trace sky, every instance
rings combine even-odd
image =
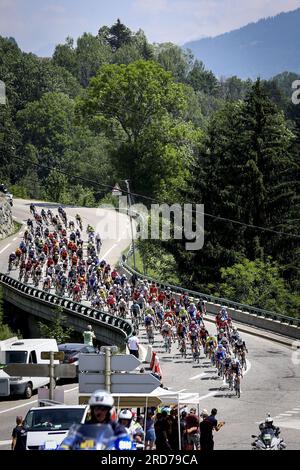
[[[141,28],[145,33],[150,42],[171,42],[181,45],[188,41],[204,37],[217,35],[235,29],[262,18],[275,15],[281,12],[293,10],[300,7],[300,0],[109,0],[0,0],[0,35],[6,37],[14,37],[22,50],[27,52],[31,51],[41,56],[51,56],[57,43],[63,43],[66,37],[70,36],[76,39],[84,32],[96,34],[100,27],[104,25],[111,26],[118,18],[132,30],[136,31]]]

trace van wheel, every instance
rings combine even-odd
[[[32,397],[33,391],[32,386],[29,382],[26,386],[24,393],[24,396],[26,399],[30,399]]]

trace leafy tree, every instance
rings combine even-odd
[[[54,64],[58,66],[63,67],[69,71],[74,77],[78,77],[78,71],[76,51],[74,45],[74,41],[72,37],[67,37],[65,43],[66,44],[60,44],[56,46],[52,59]]]
[[[172,191],[176,186],[174,180],[181,181],[189,167],[189,159],[193,150],[193,144],[189,140],[190,136],[196,137],[191,125],[184,125],[182,117],[186,107],[185,91],[183,86],[175,83],[170,74],[153,61],[138,61],[127,66],[108,65],[103,67],[95,78],[91,80],[87,95],[81,102],[79,108],[83,116],[91,126],[97,124],[101,127],[111,136],[113,131],[120,144],[113,153],[113,157],[118,163],[117,167],[121,178],[129,177],[133,180],[136,189],[143,189],[143,192],[162,195],[166,187]],[[147,173],[147,181],[144,180]]]
[[[233,77],[228,78],[225,80],[221,78],[220,83],[219,92],[221,97],[226,100],[235,101],[245,99],[247,95],[250,91],[253,84],[251,80],[244,81],[234,75]]]
[[[297,238],[273,234],[233,223],[225,219],[237,220],[248,224],[296,234],[296,225],[289,222],[295,218],[296,188],[293,172],[295,166],[289,150],[293,136],[286,124],[283,115],[267,96],[260,81],[256,82],[245,101],[228,103],[211,117],[208,129],[206,144],[194,172],[194,181],[190,196],[194,203],[202,201],[205,205],[205,212],[223,218],[219,220],[211,217],[205,217],[205,248],[189,255],[181,247],[175,257],[186,281],[202,288],[209,283],[218,280],[220,267],[227,267],[240,262],[242,258],[259,259],[270,255],[283,266],[294,261]],[[196,269],[201,265],[201,270]]]
[[[192,86],[195,91],[201,91],[209,95],[217,94],[219,86],[217,78],[214,75],[212,71],[206,70],[204,65],[202,61],[196,60],[194,63],[192,68],[188,74],[186,80],[188,84]]]
[[[45,93],[39,101],[28,103],[24,109],[18,112],[17,117],[18,126],[23,136],[23,144],[31,144],[37,156],[39,163],[45,164],[49,167],[56,166],[61,162],[63,153],[70,145],[72,141],[74,128],[74,102],[68,96],[58,93]],[[39,176],[47,176],[48,170],[39,170]]]
[[[185,51],[178,46],[171,43],[163,43],[158,45],[157,45],[155,53],[157,62],[167,71],[171,72],[176,81],[182,82],[186,82],[189,73],[192,67],[193,61],[193,56],[189,50]]]
[[[107,46],[103,45],[99,40],[99,39],[91,34],[85,33],[78,39],[77,44],[76,55],[78,71],[78,76],[80,84],[84,87],[87,87],[91,77],[95,76],[100,66],[108,62],[110,52]]]
[[[74,329],[65,327],[65,318],[63,314],[63,310],[60,306],[55,309],[55,317],[54,321],[50,323],[50,325],[45,324],[41,322],[38,323],[40,331],[41,337],[46,338],[51,338],[56,339],[57,343],[61,344],[69,341]]]
[[[66,194],[67,188],[67,177],[63,174],[55,170],[51,170],[47,178],[46,183],[46,190],[47,198],[52,201],[57,202],[64,202],[64,198]]]

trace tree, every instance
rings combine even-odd
[[[117,19],[117,22],[110,27],[105,26],[101,28],[98,33],[98,36],[101,41],[109,45],[112,51],[115,52],[121,47],[130,43],[132,39],[132,34],[131,30],[122,23],[121,23],[120,19]]]
[[[144,193],[162,196],[166,187],[172,191],[179,186],[174,186],[176,180],[182,182],[182,177],[189,170],[189,160],[195,144],[188,139],[197,135],[191,125],[184,123],[182,117],[186,108],[185,90],[183,86],[174,82],[171,75],[156,63],[149,61],[138,61],[127,65],[106,65],[101,69],[96,77],[91,80],[87,95],[80,103],[79,108],[84,120],[92,126],[96,124],[106,131],[107,135],[114,136],[120,143],[114,152],[112,157],[118,161],[117,167],[121,178],[128,177],[132,179],[135,189],[143,189]]]
[[[193,62],[193,56],[190,51],[185,51],[178,46],[171,43],[163,43],[158,45],[157,45],[155,53],[157,62],[167,71],[171,72],[176,81],[182,82],[186,82],[187,78],[192,66]]]
[[[72,37],[67,37],[65,43],[66,44],[58,44],[55,49],[52,59],[54,64],[58,66],[63,67],[71,73],[74,77],[78,77],[78,69],[76,51],[74,47],[74,41]]]
[[[46,183],[46,194],[48,199],[55,202],[64,202],[63,199],[66,193],[67,189],[67,177],[63,174],[59,172],[56,170],[51,170],[47,178]]]
[[[56,339],[57,343],[60,344],[64,343],[70,340],[73,330],[74,329],[65,327],[65,318],[63,314],[63,310],[60,306],[55,309],[55,319],[48,325],[41,322],[38,323],[40,331],[41,337],[46,338],[51,338]]]
[[[196,60],[194,63],[192,68],[188,74],[186,80],[188,84],[192,86],[195,91],[201,91],[207,94],[212,95],[217,95],[219,86],[217,78],[214,75],[212,71],[206,70],[202,61]]]
[[[205,217],[205,247],[194,254],[187,254],[181,246],[175,256],[181,271],[188,282],[193,282],[196,287],[200,288],[218,280],[220,275],[220,268],[231,266],[246,258],[251,260],[260,259],[270,256],[283,266],[295,260],[295,248],[298,242],[296,238],[281,235],[233,223],[229,219],[280,232],[296,233],[297,225],[290,222],[295,219],[295,207],[297,207],[296,182],[293,173],[297,171],[289,150],[293,136],[286,123],[283,114],[267,96],[260,81],[257,81],[244,101],[228,103],[211,117],[208,129],[206,141],[197,164],[193,172],[194,180],[191,184],[190,198],[192,202],[204,202],[205,212],[221,218]]]
[[[110,53],[109,48],[101,43],[98,38],[88,33],[84,33],[77,41],[76,57],[77,61],[79,83],[84,87],[87,87],[91,77],[95,76],[98,70],[101,66],[109,61],[109,57]]]
[[[171,75],[154,62],[141,60],[128,65],[104,65],[95,78],[91,80],[87,95],[81,102],[80,110],[83,116],[101,123],[110,123],[120,131],[124,140],[134,145],[144,130],[154,121],[170,113],[175,116],[180,116],[185,106],[184,92],[181,85],[174,83]]]
[[[45,93],[39,101],[28,103],[24,109],[18,112],[17,117],[18,126],[23,136],[23,146],[31,144],[40,164],[45,164],[49,167],[55,167],[63,161],[62,156],[71,144],[74,132],[74,120],[75,116],[74,112],[75,104],[67,95],[58,93]],[[43,177],[48,175],[49,171],[40,169],[38,170],[39,176]]]

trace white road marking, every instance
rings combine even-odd
[[[198,401],[203,400],[212,396],[216,396],[217,395],[222,391],[218,390],[217,391],[211,392],[208,394],[200,397]],[[252,366],[250,361],[247,359],[246,358],[247,366],[247,370],[245,371],[243,375],[245,376],[250,370]],[[242,395],[242,390],[241,393]]]
[[[194,376],[189,378],[189,380],[197,380],[195,379],[200,378],[206,375],[206,373],[202,373],[198,374]]]
[[[63,392],[67,393],[78,389],[78,386],[75,387],[71,389],[66,390]]]
[[[36,400],[20,405],[4,410],[0,411],[0,414],[6,413],[7,412],[12,411],[19,408],[30,405],[33,403],[39,402],[37,401],[39,400]],[[71,389],[65,390],[63,391],[66,393],[73,391],[78,389],[78,386],[72,388]]]
[[[300,420],[296,420],[292,421],[288,421],[280,422],[280,427],[289,428],[293,429],[300,430]]]
[[[0,415],[1,414],[12,411],[19,408],[30,405],[33,403],[39,402],[37,401],[39,400],[36,400],[26,403],[4,410],[0,411]]]
[[[1,255],[11,244],[12,243],[10,243],[4,247],[0,252]]]
[[[115,247],[117,247],[117,243],[115,243],[106,253],[102,255],[103,258],[107,258],[106,257]]]
[[[15,241],[17,240],[17,237],[16,237],[12,240]]]
[[[203,400],[210,397],[214,396],[218,393],[220,392],[217,391],[213,391],[215,392],[211,392],[206,395],[199,397],[199,401],[202,400]]]
[[[177,393],[180,393],[185,391],[188,390],[184,388],[184,389],[179,390]]]
[[[286,411],[286,413],[291,414],[299,414],[299,411],[295,411],[291,410],[293,411]]]

